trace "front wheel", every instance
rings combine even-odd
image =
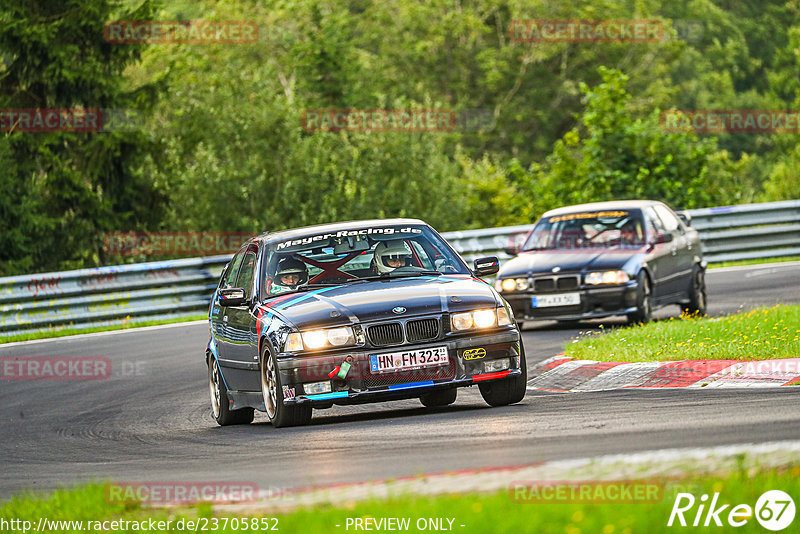
[[[266,412],[273,426],[277,428],[291,426],[298,426],[308,424],[312,416],[312,408],[308,405],[285,406],[280,378],[275,357],[265,348],[262,352],[260,371],[263,396]]]
[[[220,426],[224,426],[242,424],[248,424],[252,422],[254,418],[254,408],[244,408],[237,410],[230,410],[230,402],[224,382],[216,358],[210,355],[208,364],[209,374],[209,390],[211,399],[212,413],[215,420]]]
[[[704,276],[705,270],[699,267],[693,271],[691,286],[689,292],[689,303],[684,307],[684,311],[688,314],[702,316],[706,314],[706,286]]]
[[[638,292],[637,295],[637,310],[633,313],[627,315],[629,323],[639,323],[644,324],[649,322],[652,317],[652,292],[649,279],[645,272],[641,271],[637,277]]]
[[[526,392],[527,382],[527,368],[526,357],[520,340],[520,366],[521,374],[510,378],[479,384],[479,389],[484,401],[491,406],[503,406],[519,402],[524,398]]]

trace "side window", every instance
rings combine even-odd
[[[256,253],[253,251],[248,251],[244,256],[236,283],[236,287],[244,288],[247,299],[251,297],[253,285],[253,281],[256,264]]]
[[[239,252],[230,262],[223,278],[220,287],[224,289],[235,287],[234,284],[238,274],[240,266],[244,257],[244,252]]]
[[[648,208],[645,212],[648,225],[654,233],[663,233],[667,231],[663,223],[653,210],[652,208]]]
[[[682,229],[680,221],[671,211],[660,205],[656,205],[654,208],[661,219],[664,223],[666,231],[670,232],[674,232]]]

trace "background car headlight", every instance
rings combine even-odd
[[[508,279],[498,280],[496,283],[495,288],[499,291],[509,292],[516,291],[524,291],[528,289],[529,285],[527,278],[506,278]]]
[[[592,285],[611,284],[620,284],[628,282],[630,279],[629,275],[624,271],[620,270],[612,270],[614,271],[592,272],[587,274],[585,280],[586,284]]]
[[[511,324],[511,321],[507,311],[504,307],[499,307],[492,309],[486,309],[457,313],[451,315],[451,325],[453,331],[462,331],[475,329],[488,328],[496,326],[505,326]]]
[[[503,291],[513,291],[516,287],[516,283],[515,279],[509,278],[510,279],[506,279],[502,280],[501,287]]]
[[[339,347],[357,344],[352,327],[346,327],[340,327],[323,330],[313,330],[300,333],[291,333],[287,338],[284,351],[297,351],[305,349],[312,350],[320,349],[326,347]]]

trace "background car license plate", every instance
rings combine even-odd
[[[429,348],[382,354],[374,354],[370,355],[370,369],[372,373],[377,373],[390,372],[422,367],[431,367],[445,365],[449,364],[449,358],[446,347],[435,347]]]
[[[532,307],[536,308],[539,307],[548,307],[561,306],[576,305],[580,304],[580,293],[566,293],[568,294],[546,295],[532,296]]]

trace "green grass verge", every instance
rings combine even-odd
[[[335,506],[320,506],[275,515],[247,516],[249,522],[255,516],[259,526],[261,517],[275,518],[266,522],[283,533],[319,533],[356,531],[351,523],[347,529],[348,518],[410,518],[410,532],[421,531],[415,526],[419,519],[432,518],[452,519],[452,531],[467,533],[580,533],[625,534],[675,531],[680,526],[666,527],[678,491],[692,493],[697,499],[695,506],[684,515],[690,525],[694,519],[701,494],[719,493],[718,505],[731,504],[720,519],[726,522],[727,512],[736,504],[746,504],[754,508],[760,495],[768,490],[779,489],[796,498],[800,495],[800,466],[752,472],[738,472],[727,476],[643,481],[663,488],[655,502],[578,502],[560,501],[516,502],[514,491],[429,497],[411,496],[360,502],[342,502]],[[116,505],[105,502],[103,485],[95,484],[75,489],[57,491],[46,497],[26,495],[16,497],[0,507],[0,522],[14,520],[30,521],[34,530],[41,517],[51,521],[83,521],[82,531],[73,526],[49,527],[48,532],[87,532],[87,522],[119,520],[132,521],[172,521],[171,528],[162,532],[206,531],[215,532],[266,532],[264,528],[242,528],[241,517],[233,524],[233,514],[215,514],[210,504],[173,509],[145,508],[135,505]],[[765,532],[752,516],[744,527],[735,529],[739,532]],[[139,532],[128,525],[118,525],[128,527],[108,531],[115,532]],[[199,528],[187,528],[186,521],[200,519]],[[184,528],[176,528],[182,518]],[[721,531],[732,528],[725,523]]]
[[[740,360],[758,360],[800,357],[800,305],[779,305],[771,308],[761,308],[718,318],[695,318],[684,316],[637,326],[624,327],[608,333],[591,332],[565,347],[565,355],[579,359],[634,362],[719,359]]]
[[[120,330],[185,322],[205,319],[209,316],[205,314],[198,314],[179,318],[159,320],[155,320],[133,323],[123,323],[116,325],[110,325],[101,327],[81,328],[69,328],[39,332],[0,337],[0,344],[23,341],[61,337],[73,335]]]
[[[709,264],[710,269],[725,267],[756,265],[796,261],[800,261],[800,256],[789,256],[785,257],[742,260],[713,263]]]

